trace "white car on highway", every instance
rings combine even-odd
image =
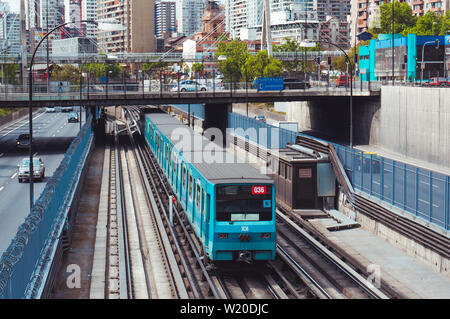
[[[45,110],[47,113],[54,113],[56,112],[56,108],[54,107],[46,107]]]
[[[23,158],[21,162],[21,163],[18,164],[18,179],[19,183],[30,179],[30,159],[28,158]],[[45,177],[45,167],[43,162],[41,158],[39,157],[33,157],[33,169],[34,173],[33,175],[33,179],[36,180],[42,181]]]

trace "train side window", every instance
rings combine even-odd
[[[201,182],[197,181],[196,186],[196,204],[197,210],[200,210],[201,206],[200,207],[201,201],[201,190],[200,183]]]
[[[286,175],[287,180],[291,181],[292,179],[292,167],[287,165],[286,167],[287,169],[287,175],[286,173],[287,177]]]
[[[205,214],[206,204],[206,197],[205,190],[203,190],[202,193],[202,214]]]
[[[285,167],[285,163],[280,163],[279,170],[280,168],[280,173],[279,175],[284,178],[286,177]]]
[[[176,175],[177,162],[177,158],[174,152],[173,154],[173,164],[172,162],[173,167],[173,171]]]
[[[186,188],[186,166],[184,163],[182,171],[182,184],[183,188]]]
[[[209,223],[210,217],[210,194],[207,194],[206,207],[206,223]]]
[[[189,174],[188,185],[188,191],[190,199],[192,200],[193,196],[193,180],[192,175]]]

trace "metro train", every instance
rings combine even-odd
[[[166,113],[147,113],[145,117],[144,124],[145,140],[157,160],[183,209],[185,215],[202,245],[204,255],[207,262],[224,261],[243,261],[248,262],[274,260],[276,255],[276,219],[275,186],[274,181],[249,164],[237,161],[233,153],[213,142]]]

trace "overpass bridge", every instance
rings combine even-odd
[[[80,105],[88,107],[97,106],[155,105],[172,104],[201,104],[212,105],[217,104],[252,103],[306,101],[319,101],[328,102],[349,100],[352,95],[353,100],[379,99],[380,91],[376,89],[356,88],[351,92],[349,88],[313,87],[309,89],[302,89],[275,91],[258,91],[254,89],[237,89],[208,91],[184,92],[167,90],[149,91],[133,91],[110,89],[104,87],[101,92],[87,92],[87,90],[58,93],[34,93],[32,99],[32,107],[59,106],[76,106]],[[28,106],[29,94],[25,88],[20,92],[14,91],[14,93],[6,92],[0,93],[0,100],[1,106],[11,108]]]
[[[175,53],[126,53],[104,54],[70,54],[64,55],[50,54],[49,59],[50,63],[65,64],[107,63],[140,63],[163,62],[173,63],[186,62],[215,62],[218,58],[211,52],[206,55]],[[304,55],[300,50],[296,52],[274,52],[273,57],[279,60],[286,61],[303,61]],[[0,56],[0,64],[21,64],[21,55],[4,54]],[[320,55],[324,58],[329,56],[334,57],[343,55],[342,51],[320,51]],[[43,52],[35,55],[35,64],[47,63],[47,55]],[[310,51],[305,54],[305,58],[309,61],[314,60],[317,56],[318,52],[312,52]],[[31,60],[30,53],[27,58],[27,62]],[[255,55],[255,52],[249,52]]]

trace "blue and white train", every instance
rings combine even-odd
[[[272,180],[247,163],[224,163],[223,159],[235,158],[231,152],[214,144],[214,159],[212,164],[210,148],[212,142],[168,114],[162,113],[151,113],[145,115],[145,138],[170,184],[202,246],[207,259],[213,261],[259,261],[274,260],[276,253],[275,186]],[[184,138],[184,144],[179,140]]]

